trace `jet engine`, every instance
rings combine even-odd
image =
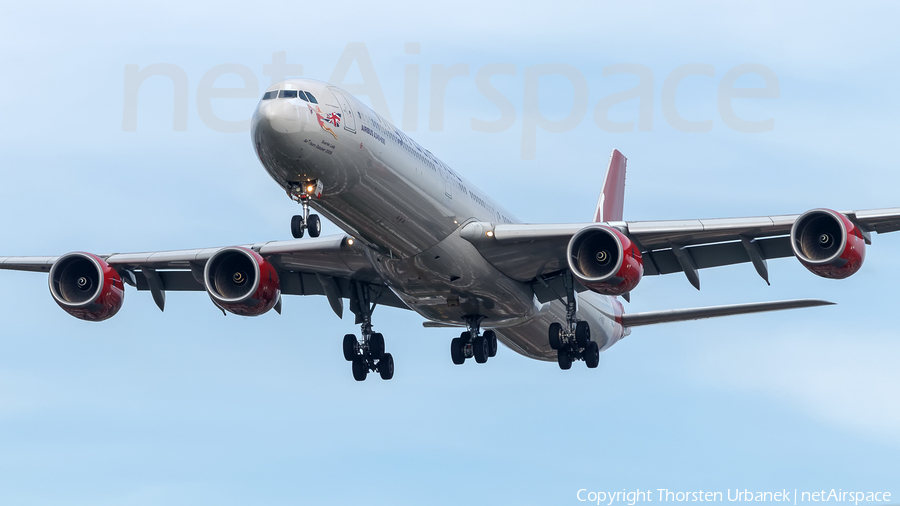
[[[613,296],[623,295],[633,290],[639,283],[643,275],[642,253],[627,236],[613,228],[600,224],[587,227],[576,233],[570,240],[567,251],[569,267],[575,278],[588,289],[601,294]]]
[[[63,310],[77,318],[88,321],[102,321],[112,317],[121,309],[124,301],[124,285],[120,275],[102,259],[92,254],[81,252],[73,252],[60,257],[52,266],[49,273],[49,286],[52,297]]]
[[[273,266],[256,252],[242,247],[228,247],[218,251],[207,261],[204,272],[206,290],[216,305],[234,314],[242,316],[256,316],[266,313],[274,307],[280,298],[280,283],[277,271]]]
[[[791,230],[791,244],[795,255],[806,268],[818,276],[831,279],[844,279],[856,273],[861,267],[865,259],[866,245],[862,231],[843,214],[827,209],[815,209],[801,215],[794,223]]]

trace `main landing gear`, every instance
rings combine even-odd
[[[466,317],[467,331],[461,333],[460,338],[454,338],[451,342],[451,358],[454,364],[459,365],[463,364],[468,358],[474,358],[477,363],[482,364],[487,362],[488,358],[496,356],[497,351],[497,339],[494,331],[489,330],[480,335],[480,323],[484,317],[480,316],[470,316]]]
[[[288,193],[291,199],[301,204],[303,208],[303,214],[293,216],[291,222],[291,228],[292,236],[297,239],[302,238],[307,229],[311,238],[319,237],[321,230],[321,221],[318,215],[314,214],[310,214],[309,203],[311,195],[321,191],[320,183],[313,181],[305,183],[301,184],[295,183],[289,188]]]
[[[362,340],[358,339],[354,334],[346,334],[343,339],[343,354],[345,359],[352,363],[352,371],[355,381],[365,381],[369,372],[378,372],[383,380],[391,380],[394,373],[394,362],[391,354],[385,352],[385,341],[382,333],[374,333],[372,329],[371,318],[375,305],[370,303],[368,287],[360,283],[354,283],[352,288],[358,291],[357,295],[360,308],[361,328]]]
[[[598,344],[591,340],[590,328],[588,322],[576,320],[577,306],[577,297],[574,286],[574,280],[570,271],[566,271],[564,278],[566,290],[566,307],[567,313],[565,326],[557,322],[552,323],[549,327],[549,343],[551,348],[557,351],[558,365],[563,371],[571,368],[573,361],[578,360],[584,360],[588,368],[597,368],[600,361],[600,353]]]

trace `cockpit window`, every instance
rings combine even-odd
[[[278,91],[268,91],[263,95],[262,100],[268,100],[276,98],[278,94]]]
[[[301,98],[303,100],[308,102],[309,101],[304,91],[300,90],[299,93],[299,98]]]
[[[298,94],[297,90],[281,90],[279,94],[279,98],[297,98]]]
[[[308,98],[310,103],[316,104],[318,103],[314,96],[309,92],[306,92],[306,94]]]

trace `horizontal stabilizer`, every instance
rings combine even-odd
[[[739,304],[701,308],[679,309],[627,314],[622,316],[622,325],[627,328],[646,325],[694,320],[701,319],[764,312],[832,305],[835,303],[818,299],[800,299],[794,300]]]

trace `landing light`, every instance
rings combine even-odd
[[[307,193],[311,193],[310,194],[314,191],[315,187],[316,186],[310,185],[308,185],[307,188]]]
[[[486,232],[487,237],[492,237],[494,236],[494,232],[490,230]]]
[[[354,239],[352,238],[348,238],[347,243],[349,245],[353,245],[354,243]]]

